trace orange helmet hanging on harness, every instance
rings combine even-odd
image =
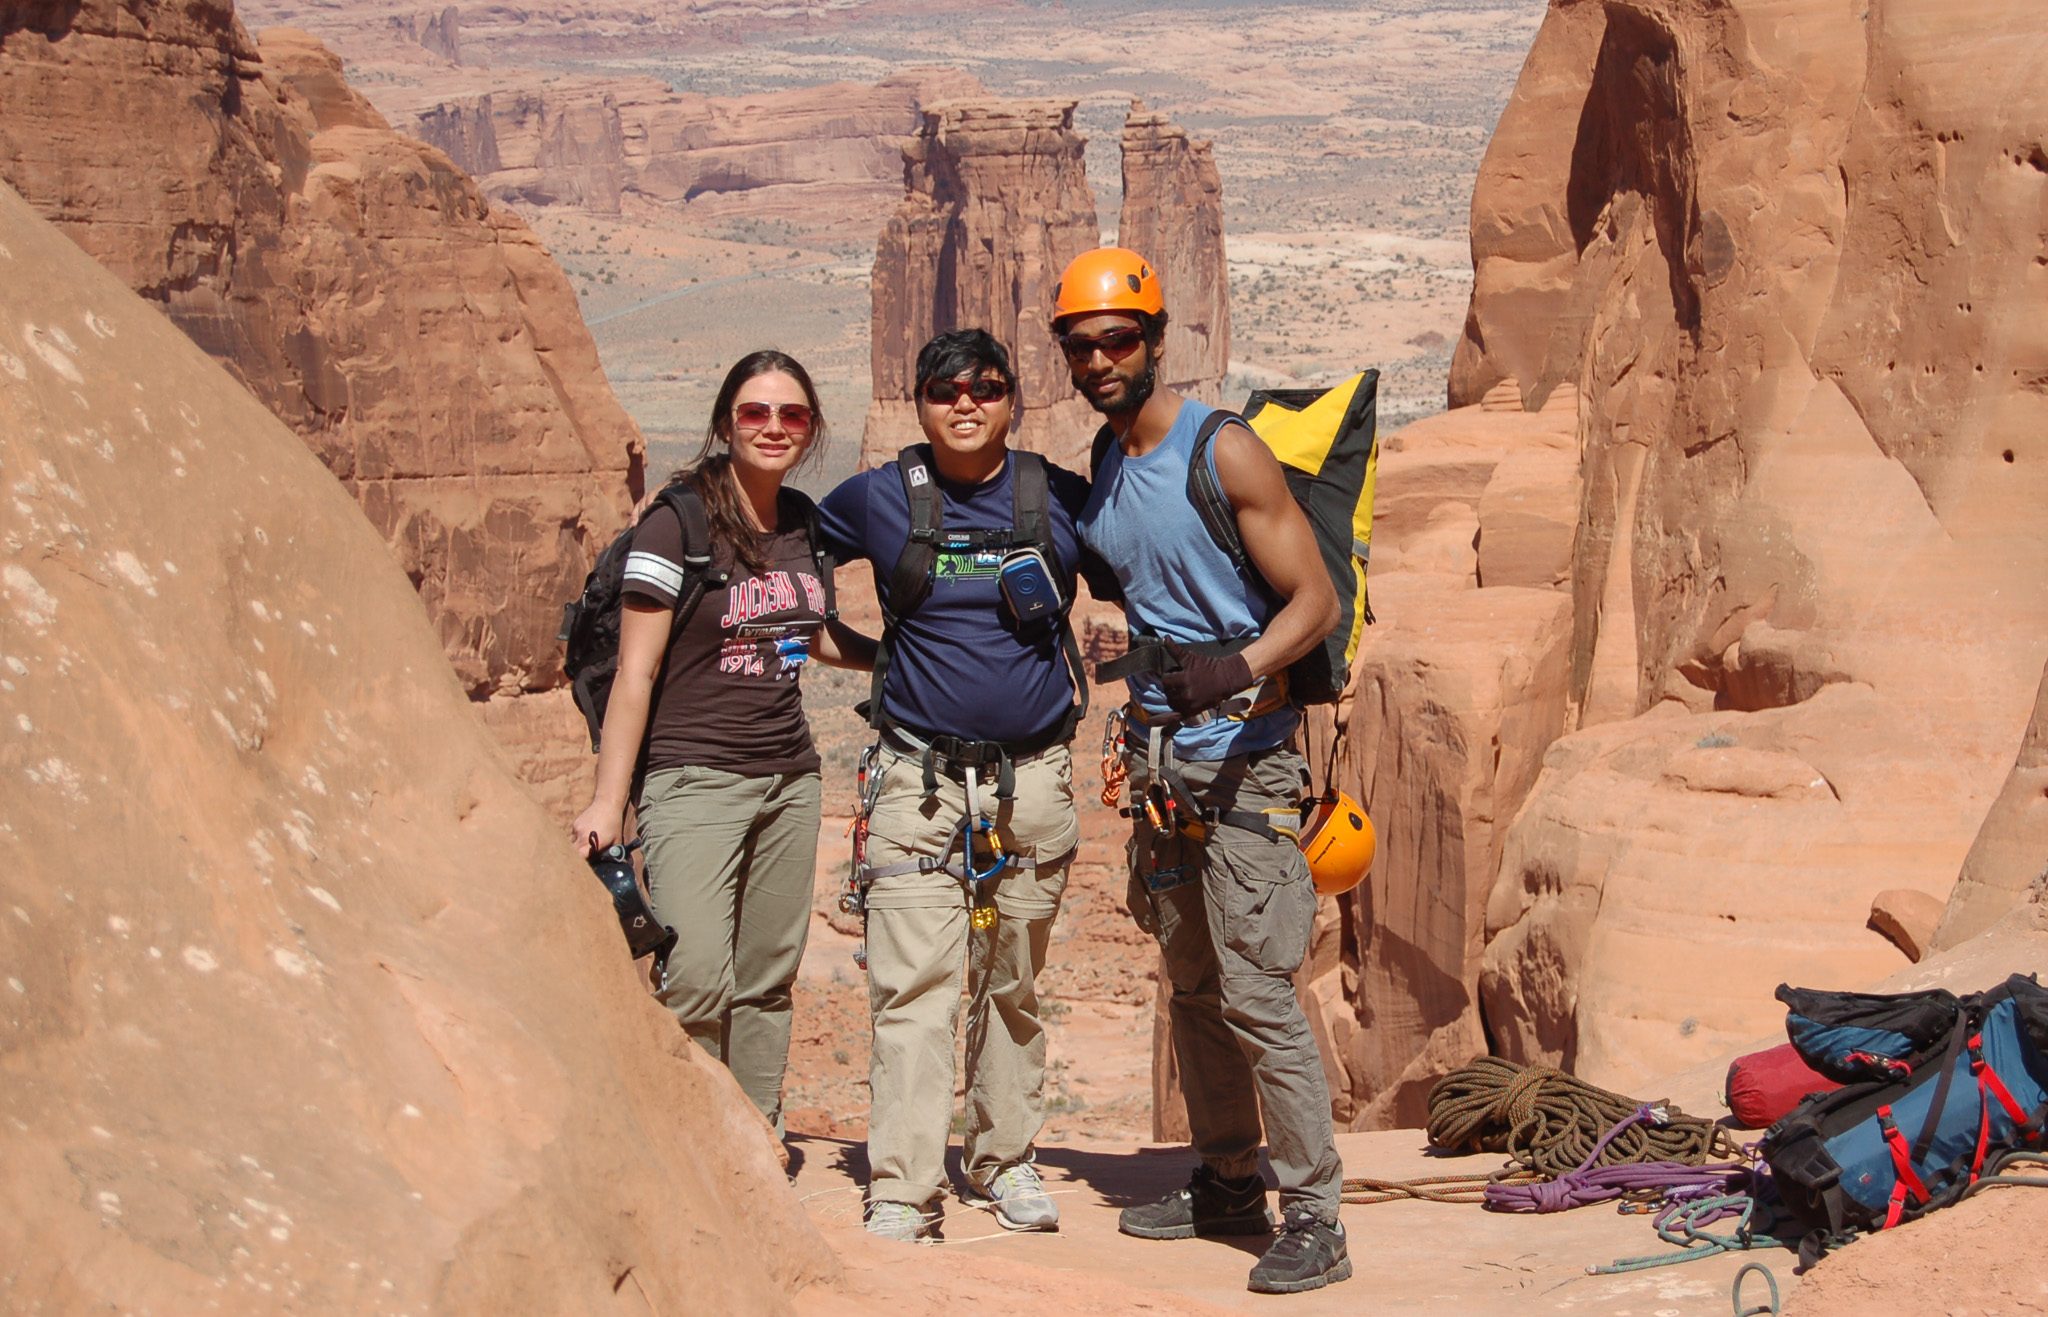
[[[1350,890],[1361,882],[1371,867],[1376,851],[1376,833],[1362,806],[1345,791],[1332,791],[1304,803],[1300,843],[1319,895],[1336,895]]]

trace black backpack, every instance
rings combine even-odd
[[[942,500],[933,469],[934,461],[929,443],[903,447],[895,462],[908,504],[910,534],[879,598],[884,624],[875,659],[869,696],[855,711],[879,731],[891,725],[883,711],[882,696],[898,628],[930,596],[940,552],[1000,552],[1035,546],[1055,568],[1061,564],[1051,532],[1049,474],[1044,457],[1032,451],[1012,450],[1012,524],[1008,529],[944,530],[942,523]],[[1051,627],[1057,630],[1080,701],[1055,735],[1055,741],[1067,740],[1088,710],[1085,671],[1077,642],[1067,620],[1073,601],[1069,590]]]
[[[2033,977],[2015,974],[1997,988],[1959,998],[1942,991],[1887,996],[1779,989],[1791,1009],[1788,1031],[1803,1060],[1823,1074],[1886,1077],[1810,1096],[1768,1131],[1761,1146],[1781,1208],[1792,1224],[1772,1228],[1782,1238],[1799,1238],[1802,1259],[1808,1263],[1862,1231],[1885,1230],[1957,1201],[2015,1151],[2043,1149],[2048,1120],[2048,994]]]
[[[600,749],[603,719],[619,663],[621,598],[625,564],[638,523],[623,530],[598,557],[578,598],[565,604],[558,640],[566,645],[564,666],[576,704],[587,720],[593,753]],[[723,587],[730,580],[731,571],[714,566],[709,520],[699,493],[679,480],[659,490],[655,506],[669,506],[681,521],[684,576],[671,633],[671,645],[708,589]],[[815,504],[801,492],[785,487],[781,494],[801,518],[826,601],[826,621],[836,619],[833,569],[818,532]]]

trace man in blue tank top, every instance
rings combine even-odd
[[[1068,746],[1075,726],[1079,658],[1062,609],[1033,606],[1049,594],[1071,603],[1080,548],[1074,520],[1087,495],[1085,480],[1007,445],[1017,383],[1007,353],[985,330],[963,330],[936,336],[918,355],[916,407],[927,445],[842,482],[819,505],[820,533],[838,561],[870,560],[887,621],[869,715],[881,737],[867,762],[862,875],[872,1032],[867,1230],[890,1239],[913,1240],[927,1236],[946,1183],[945,1156],[953,1108],[955,1035],[964,978],[968,1000],[963,1166],[971,1193],[1009,1230],[1054,1230],[1059,1216],[1031,1161],[1042,1123],[1046,1042],[1035,989],[1079,834]],[[1018,595],[1019,558],[1031,577],[1032,594]]]
[[[1253,1292],[1298,1293],[1348,1278],[1353,1270],[1338,1213],[1342,1180],[1321,1059],[1291,983],[1308,947],[1318,896],[1294,835],[1308,774],[1292,744],[1301,713],[1285,696],[1284,669],[1322,640],[1339,619],[1339,605],[1311,531],[1271,451],[1243,424],[1223,424],[1203,455],[1231,509],[1257,577],[1239,570],[1208,533],[1186,491],[1198,433],[1213,410],[1156,384],[1166,318],[1157,274],[1137,253],[1108,247],[1079,256],[1061,277],[1052,326],[1077,388],[1104,417],[1111,437],[1080,520],[1081,539],[1112,571],[1133,637],[1132,654],[1097,671],[1099,676],[1128,674],[1131,698],[1122,735],[1134,806],[1129,909],[1160,943],[1171,986],[1170,1023],[1199,1166],[1184,1190],[1121,1213],[1122,1232],[1154,1239],[1272,1232],[1257,1162],[1262,1112],[1283,1215],[1281,1232],[1249,1275]]]

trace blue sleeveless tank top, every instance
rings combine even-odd
[[[1112,445],[1077,524],[1084,543],[1112,568],[1124,593],[1127,618],[1135,629],[1186,642],[1222,640],[1259,635],[1272,609],[1262,589],[1237,569],[1208,533],[1187,494],[1187,476],[1198,428],[1214,408],[1186,399],[1162,443],[1140,458],[1127,458],[1119,445]],[[1211,762],[1286,744],[1300,720],[1300,710],[1290,707],[1243,722],[1220,720],[1174,733],[1174,753],[1182,759]],[[1156,677],[1144,673],[1127,679],[1133,699],[1149,714],[1170,714]],[[1213,471],[1214,445],[1207,456]]]

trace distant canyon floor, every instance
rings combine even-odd
[[[1382,369],[1382,430],[1442,408],[1448,363],[1470,293],[1469,204],[1478,163],[1543,12],[1542,0],[1376,0],[1363,4],[997,4],[960,12],[894,2],[754,11],[714,5],[641,13],[632,2],[561,12],[494,9],[463,14],[463,68],[395,50],[389,35],[398,8],[381,0],[253,0],[242,7],[249,23],[305,26],[348,60],[351,80],[393,117],[438,95],[471,95],[530,76],[658,77],[679,91],[731,97],[846,80],[873,82],[918,64],[962,67],[997,96],[1075,98],[1104,239],[1112,241],[1121,194],[1118,133],[1133,96],[1215,143],[1224,190],[1233,329],[1225,399],[1237,402],[1254,386],[1331,383],[1369,365]],[[780,346],[811,368],[839,433],[804,483],[822,489],[854,467],[869,396],[869,275],[886,205],[871,216],[749,212],[743,192],[663,207],[630,195],[618,216],[559,206],[521,208],[573,280],[615,391],[650,440],[649,472],[659,476],[693,455],[724,366],[753,347]]]

